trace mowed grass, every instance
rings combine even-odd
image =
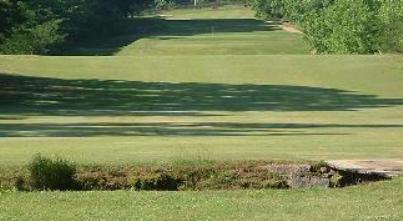
[[[335,159],[403,158],[403,56],[323,56],[301,55],[250,55],[251,47],[240,48],[231,42],[248,36],[255,40],[280,34],[303,39],[300,35],[277,31],[275,23],[268,24],[254,19],[251,9],[237,6],[233,7],[194,9],[185,9],[163,12],[165,18],[142,18],[141,24],[148,23],[143,30],[143,36],[133,43],[133,47],[158,35],[166,37],[157,41],[165,42],[184,38],[211,39],[206,41],[213,49],[221,50],[221,44],[215,44],[210,32],[213,25],[229,49],[227,55],[200,55],[198,47],[190,44],[188,52],[177,52],[187,47],[185,42],[177,43],[182,45],[162,52],[152,45],[143,48],[150,49],[150,55],[139,55],[140,49],[129,46],[119,52],[135,52],[133,56],[80,57],[0,56],[0,103],[0,165],[18,166],[24,164],[36,153],[40,152],[45,155],[60,155],[81,164],[119,164],[160,163],[182,160],[312,160]],[[257,48],[301,50],[300,46],[287,46],[268,40],[262,40]]]
[[[80,55],[117,55],[121,56],[142,55],[239,55],[282,54],[309,54],[310,50],[305,44],[301,34],[290,33],[282,30],[279,23],[273,22],[266,22],[255,18],[253,10],[249,7],[237,6],[223,6],[225,7],[196,9],[180,9],[164,11],[157,15],[136,18],[132,20],[129,29],[125,34],[104,39],[95,40],[80,46],[73,46],[67,50],[66,54]]]
[[[186,8],[170,10],[160,12],[160,15],[173,19],[185,20],[188,19],[218,19],[216,18],[225,19],[230,19],[237,18],[242,19],[255,18],[255,11],[249,7],[245,7],[241,5],[225,5],[223,6],[216,6],[197,8]]]
[[[123,47],[116,55],[207,55],[237,55],[282,54],[309,54],[309,49],[303,42],[302,35],[288,32],[281,30],[280,24],[258,20],[254,17],[254,13],[251,8],[240,6],[225,6],[225,7],[197,9],[179,9],[162,12],[163,19],[156,19],[147,26],[144,36],[133,43]]]
[[[2,101],[0,113],[0,165],[23,165],[36,153],[40,152],[46,155],[59,155],[82,164],[118,164],[161,163],[180,160],[298,160],[403,158],[403,72],[401,56],[312,56],[294,55],[246,56],[174,56],[72,57],[4,56],[0,58],[0,69],[9,75],[1,75]]]
[[[342,189],[278,190],[252,191],[222,191],[200,192],[133,192],[129,191],[107,192],[64,192],[4,193],[0,195],[0,220],[280,220],[320,221],[325,220],[355,221],[382,220],[397,221],[403,219],[403,178],[397,178],[390,181]]]
[[[263,31],[254,34],[248,33],[247,34],[241,33],[236,34],[216,33],[202,34],[195,36],[167,36],[142,38],[134,43],[124,47],[116,55],[120,56],[135,55],[187,55],[192,55],[196,54],[201,55],[228,55],[226,54],[235,55],[285,54],[308,54],[309,50],[304,44],[300,35],[288,33],[284,31],[278,30],[269,35]],[[194,24],[188,24],[190,27]]]

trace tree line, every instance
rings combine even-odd
[[[357,54],[380,53],[402,51],[403,47],[403,1],[399,0],[302,0],[298,1],[294,0],[252,0],[253,7],[256,9],[257,15],[265,19],[280,19],[290,21],[297,25],[304,31],[306,40],[317,53],[325,53],[348,54],[353,53]]]
[[[9,54],[44,54],[54,51],[67,42],[81,41],[111,35],[123,30],[123,26],[127,25],[130,16],[138,14],[153,4],[154,0],[45,0],[0,0],[0,53]]]
[[[160,9],[184,5],[194,4],[194,0],[42,0],[0,0],[0,53],[7,54],[39,54],[58,53],[62,46],[74,42],[82,42],[117,34],[126,30],[130,23],[130,18],[148,9]],[[306,42],[318,53],[337,53],[341,54],[354,53],[362,54],[394,52],[403,50],[403,1],[398,0],[263,0],[197,0],[198,4],[215,2],[222,3],[239,3],[252,4],[258,16],[265,19],[275,19],[288,20],[299,26],[304,31]]]

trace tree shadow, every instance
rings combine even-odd
[[[0,74],[0,116],[12,115],[20,117],[27,116],[145,116],[177,115],[182,116],[202,116],[217,111],[231,112],[252,111],[354,111],[362,109],[403,105],[403,98],[381,98],[375,95],[363,95],[353,91],[348,91],[330,88],[286,85],[266,85],[244,84],[240,85],[203,83],[174,83],[107,80],[66,80],[51,78],[32,77],[4,74]]]
[[[92,39],[91,42],[75,42],[77,43],[67,45],[63,50],[63,55],[92,56],[104,56],[113,55],[118,52],[119,52],[122,47],[129,45],[142,38],[155,38],[163,40],[175,39],[181,37],[203,34],[222,33],[231,32],[235,33],[244,32],[267,31],[279,30],[278,22],[269,23],[255,19],[207,19],[169,20],[162,17],[149,17],[147,18],[134,18],[129,21],[128,28],[126,31],[120,34],[101,39]]]
[[[403,125],[385,125],[369,124],[365,125],[355,124],[302,124],[254,123],[209,122],[195,123],[189,122],[185,123],[175,122],[145,122],[143,123],[65,123],[59,124],[45,123],[23,124],[13,123],[15,124],[0,124],[0,137],[85,137],[108,136],[313,136],[330,135],[334,136],[349,135],[349,133],[341,132],[324,132],[310,131],[310,129],[335,128],[387,128],[403,128]]]

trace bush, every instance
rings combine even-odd
[[[7,54],[45,54],[49,52],[51,48],[64,41],[64,36],[59,33],[59,25],[61,21],[57,20],[49,21],[31,28],[23,26],[14,29],[12,33],[9,38],[5,39],[2,45],[0,45],[0,52]]]
[[[384,28],[380,38],[380,40],[382,43],[381,47],[387,51],[396,51],[403,52],[403,1],[385,0],[381,7],[378,15],[382,20],[383,26]]]
[[[66,161],[59,158],[53,159],[47,158],[37,154],[29,165],[30,179],[31,184],[33,188],[41,190],[71,190],[75,188],[74,176],[76,172],[76,166]]]
[[[379,8],[379,4],[374,1],[369,1],[359,0],[352,2],[348,0],[338,0],[336,3],[315,14],[311,13],[303,24],[308,42],[320,53],[334,53],[341,54],[356,53],[360,54],[375,53],[382,51],[380,37],[383,31],[384,27],[379,16],[377,16]]]
[[[277,18],[292,21],[302,28],[305,34],[305,38],[315,52],[319,53],[350,54],[363,54],[402,51],[403,29],[403,2],[392,0],[306,0],[302,1],[288,0],[253,0],[253,4],[258,16],[264,18]]]

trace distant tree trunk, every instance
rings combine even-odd
[[[197,6],[198,0],[194,0],[194,6]]]

